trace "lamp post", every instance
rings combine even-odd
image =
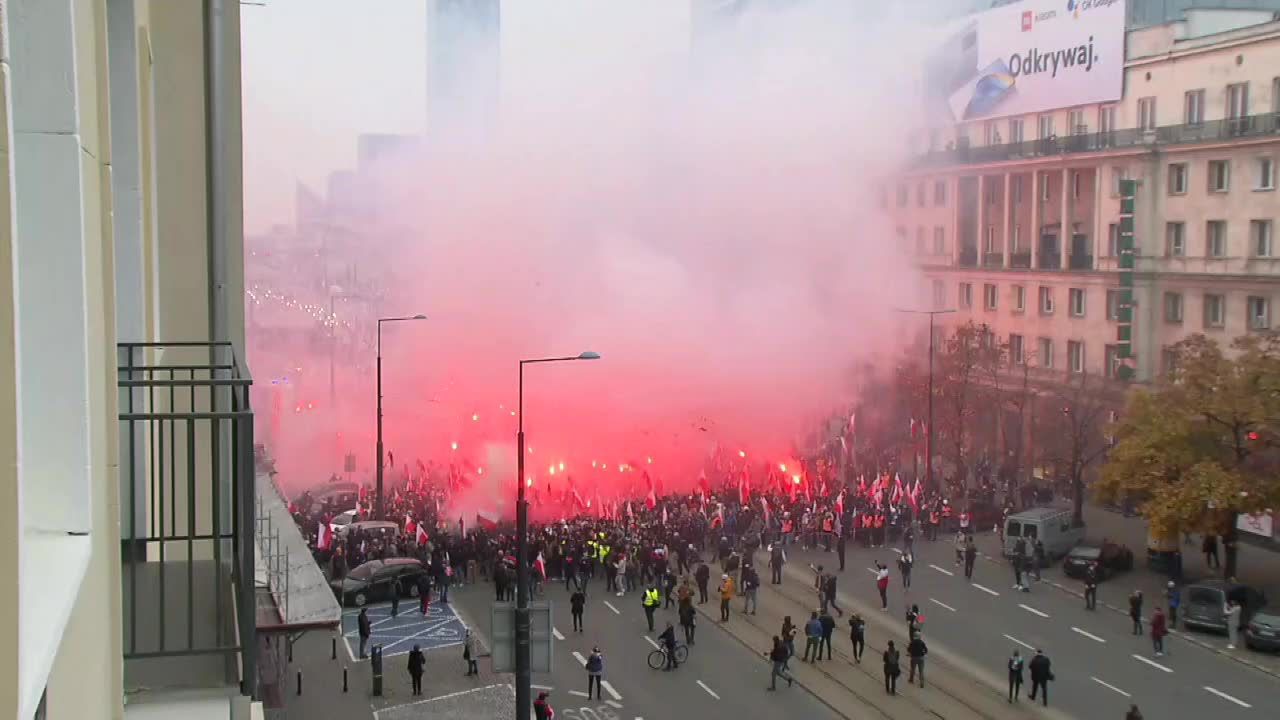
[[[427,319],[425,315],[418,314],[413,316],[382,318],[377,319],[376,364],[376,391],[377,395],[376,412],[376,431],[377,435],[376,448],[377,457],[376,462],[375,519],[384,519],[383,459],[384,451],[383,437],[382,382],[381,330],[383,322],[393,322],[423,320]]]
[[[936,315],[955,313],[956,309],[925,310],[895,309],[896,312],[929,315],[928,380],[926,443],[926,470],[927,486],[932,489],[934,484],[932,469],[933,456],[932,449],[934,428],[933,423],[933,403],[934,399],[933,382],[934,350],[934,320]]]
[[[524,360],[519,361],[518,405],[517,464],[517,603],[515,612],[516,668],[516,720],[529,720],[531,705],[530,621],[528,587],[528,524],[526,494],[525,463],[526,448],[523,426],[523,371],[526,364],[530,364],[599,359],[600,355],[589,350],[575,356],[558,357]]]

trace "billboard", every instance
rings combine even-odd
[[[925,60],[924,87],[926,110],[933,124],[942,125],[998,117],[1036,113],[1051,109],[1120,100],[1123,88],[1126,0],[1026,0],[966,17],[949,25]]]

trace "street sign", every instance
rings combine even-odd
[[[512,673],[516,671],[515,652],[515,603],[492,603],[490,629],[492,669],[494,673]],[[530,622],[530,663],[532,672],[552,673],[552,623],[551,604],[547,602],[533,602],[529,604]]]

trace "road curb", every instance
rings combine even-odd
[[[1280,678],[1280,671],[1268,667],[1231,652],[1221,649],[1182,630],[1170,629],[1168,633],[1180,638],[1190,644],[1195,645],[1272,677]],[[1040,580],[1039,583],[1051,586],[1064,593],[1083,599],[1083,592],[1052,580]],[[1104,602],[1099,602],[1098,605],[1128,618],[1128,609]],[[983,553],[981,557],[985,560],[995,565],[1008,566],[1002,560]]]

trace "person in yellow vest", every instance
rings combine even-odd
[[[643,595],[642,603],[650,633],[654,630],[654,615],[661,601],[659,591],[654,583],[650,583]]]

